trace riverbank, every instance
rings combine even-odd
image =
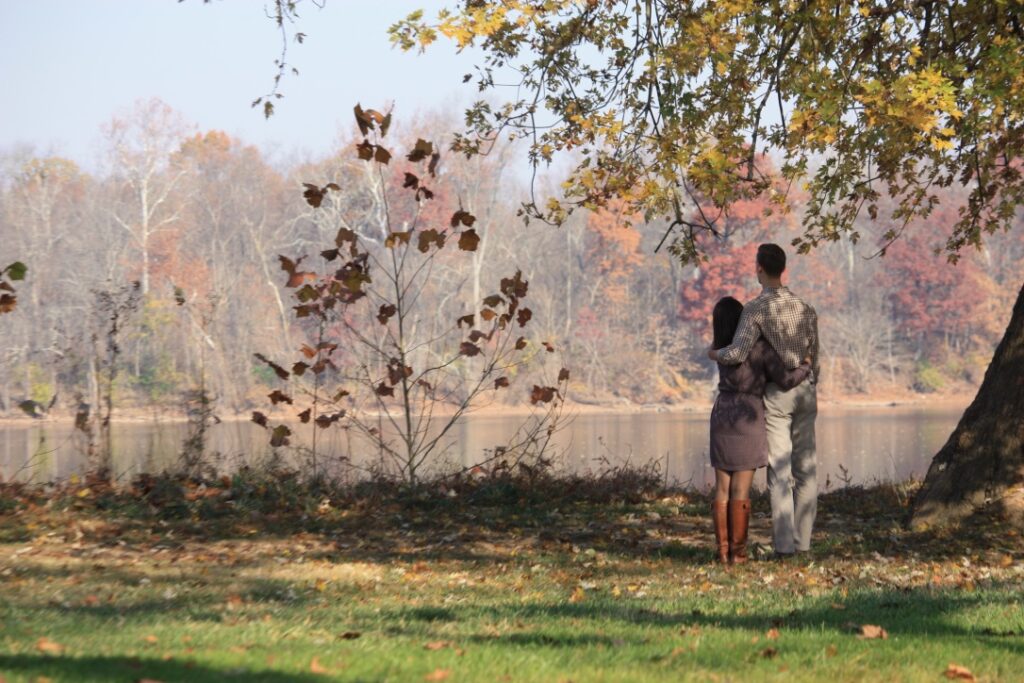
[[[824,413],[845,411],[899,408],[933,408],[943,410],[964,410],[974,398],[974,391],[968,393],[942,394],[892,393],[833,397],[825,395],[819,397],[819,411]],[[574,415],[610,415],[656,413],[702,414],[710,412],[714,402],[708,400],[689,400],[675,403],[643,404],[624,402],[582,403],[571,400],[566,401],[563,414],[567,417]],[[114,423],[184,422],[188,419],[181,411],[147,408],[130,407],[115,410]],[[469,417],[527,417],[538,412],[537,407],[526,404],[509,405],[493,403],[477,406],[465,414]],[[6,424],[23,425],[41,421],[72,423],[75,416],[71,412],[57,410],[40,419],[16,411],[0,417],[0,429]],[[268,406],[258,409],[273,420],[294,420],[299,409],[276,410]],[[236,413],[221,411],[217,417],[223,421],[251,421],[252,410]],[[452,414],[442,406],[435,410],[435,415],[439,417]]]
[[[595,482],[516,478],[432,488],[415,498],[378,488],[344,496],[282,483],[233,481],[175,486],[153,480],[119,492],[86,481],[57,490],[4,485],[0,513],[0,624],[5,645],[0,673],[8,681],[154,680],[161,681],[651,681],[768,680],[831,681],[936,681],[956,673],[963,680],[1012,681],[1024,670],[1024,615],[1019,588],[1024,576],[1024,542],[996,517],[980,516],[956,533],[913,534],[900,525],[915,489],[911,485],[847,489],[822,496],[812,553],[787,563],[759,559],[732,569],[712,564],[706,498],[697,492],[662,489],[640,472],[630,478]],[[764,544],[769,535],[767,501],[754,500],[753,541]]]

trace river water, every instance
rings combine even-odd
[[[851,484],[904,480],[923,477],[934,453],[943,445],[963,412],[963,407],[907,406],[879,408],[824,408],[818,417],[817,428],[819,486],[823,490]],[[637,465],[657,461],[666,481],[703,487],[713,482],[713,471],[708,464],[708,417],[707,413],[659,412],[642,412],[576,415],[554,435],[547,453],[554,456],[558,466],[575,471],[595,471],[628,461]],[[7,480],[55,481],[82,473],[86,462],[82,444],[69,423],[40,421],[0,424],[0,476]],[[186,430],[182,422],[123,422],[114,427],[114,473],[123,480],[143,471],[156,472],[175,465]],[[489,450],[506,443],[524,421],[522,416],[471,416],[451,431],[443,458],[450,464],[470,465],[488,456]],[[207,444],[216,465],[222,472],[272,456],[265,431],[248,421],[232,420],[213,426]],[[336,463],[339,457],[355,454],[355,462],[368,462],[367,447],[345,431],[332,429],[319,435],[320,462]],[[765,470],[761,470],[754,482],[763,484]],[[301,443],[308,426],[293,439]],[[295,456],[283,451],[286,460]]]

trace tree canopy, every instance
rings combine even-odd
[[[576,207],[599,208],[618,198],[649,218],[665,214],[672,219],[670,250],[685,262],[699,258],[734,203],[755,195],[768,195],[776,211],[787,211],[794,194],[807,194],[803,236],[794,240],[800,251],[846,236],[859,239],[855,219],[864,212],[882,225],[882,251],[913,219],[929,217],[943,188],[959,183],[969,187],[968,197],[946,235],[945,250],[952,261],[966,245],[979,245],[985,234],[1008,226],[1024,193],[1018,158],[1024,136],[1023,4],[1012,0],[899,0],[888,2],[629,0],[470,0],[430,18],[419,10],[391,26],[391,40],[404,50],[424,49],[443,36],[460,47],[479,46],[485,55],[474,77],[483,97],[466,112],[467,130],[455,139],[456,150],[479,154],[502,133],[530,138],[532,163],[542,164],[560,152],[571,152],[578,161],[564,185],[564,198],[525,204],[526,216],[559,223]]]

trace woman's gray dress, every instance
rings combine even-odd
[[[793,370],[787,369],[774,349],[763,339],[758,339],[744,362],[738,365],[719,365],[720,378],[718,395],[711,415],[710,446],[711,463],[714,468],[729,471],[751,470],[768,465],[768,449],[763,398],[767,382],[772,381],[785,391],[800,384],[808,375],[811,366],[804,364]]]

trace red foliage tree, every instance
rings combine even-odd
[[[610,208],[592,213],[588,215],[585,248],[587,268],[600,281],[601,302],[614,307],[624,305],[629,297],[629,284],[634,280],[635,271],[645,264],[647,256],[640,250],[641,232],[631,227],[637,217],[625,215],[623,203],[619,202]]]
[[[935,254],[935,246],[923,231],[909,231],[889,248],[886,258],[887,266],[880,274],[881,283],[889,293],[893,318],[903,334],[917,346],[917,351],[933,355],[950,343],[958,346],[970,337],[979,304],[976,287],[979,271],[976,261],[968,256],[955,266],[949,263],[943,254]]]
[[[708,335],[713,307],[722,297],[731,296],[745,303],[755,296],[758,290],[754,267],[758,243],[732,244],[724,241],[710,252],[707,262],[695,269],[691,280],[683,284],[679,293],[679,317],[693,324],[695,330],[702,335]]]

